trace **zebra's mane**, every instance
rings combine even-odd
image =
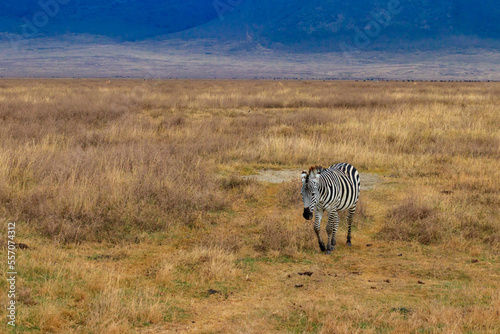
[[[326,169],[319,165],[312,165],[314,166],[310,166],[309,169],[308,174],[310,175],[311,173],[316,174],[320,174]]]

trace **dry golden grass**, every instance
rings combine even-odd
[[[496,83],[386,83],[274,81],[193,81],[87,80],[1,80],[0,85],[0,222],[17,221],[17,240],[30,246],[18,253],[18,332],[100,333],[159,332],[244,333],[496,333],[500,325],[499,263],[500,247],[500,85]],[[350,162],[363,172],[378,174],[383,181],[374,189],[363,191],[355,222],[352,248],[345,247],[346,224],[341,220],[338,248],[330,257],[319,253],[312,226],[302,220],[298,178],[284,184],[268,184],[239,178],[263,168],[304,168],[312,164],[329,165],[341,161]],[[312,277],[297,273],[312,270]]]

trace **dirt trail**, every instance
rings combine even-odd
[[[300,179],[300,175],[302,170],[299,169],[295,170],[296,169],[278,170],[279,171],[266,169],[261,171],[256,175],[244,176],[244,178],[260,181],[272,183],[281,183],[291,181],[295,179]],[[375,188],[382,180],[378,175],[370,173],[360,173],[361,183],[361,190],[369,190]]]

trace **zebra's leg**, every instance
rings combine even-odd
[[[317,236],[319,245],[321,251],[325,251],[326,249],[325,245],[322,240],[321,238],[320,231],[321,221],[323,213],[322,211],[318,210],[316,210],[315,213],[315,219],[314,230]]]
[[[327,231],[328,237],[328,241],[327,245],[328,245],[326,253],[328,255],[335,249],[336,241],[336,235],[339,223],[338,215],[336,210],[332,210],[328,215]]]
[[[347,246],[351,246],[351,230],[353,218],[356,209],[356,205],[348,210],[347,219],[348,226],[347,241]]]

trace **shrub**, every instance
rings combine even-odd
[[[219,182],[222,188],[227,190],[232,189],[240,188],[246,186],[256,182],[250,179],[246,179],[236,175],[232,174],[230,176],[226,177],[220,179]]]
[[[259,251],[264,252],[275,251],[282,252],[288,255],[292,255],[297,252],[314,249],[317,244],[315,241],[315,235],[311,225],[303,223],[303,220],[298,220],[289,227],[285,222],[286,216],[271,215],[262,219],[258,222],[260,226],[260,230],[259,234],[260,238],[258,242],[254,248]]]
[[[435,243],[441,240],[442,236],[442,227],[440,223],[435,209],[429,205],[422,202],[414,196],[410,196],[404,200],[401,204],[389,211],[386,217],[386,221],[379,233],[380,237],[386,240],[416,241],[423,244],[428,244]]]

